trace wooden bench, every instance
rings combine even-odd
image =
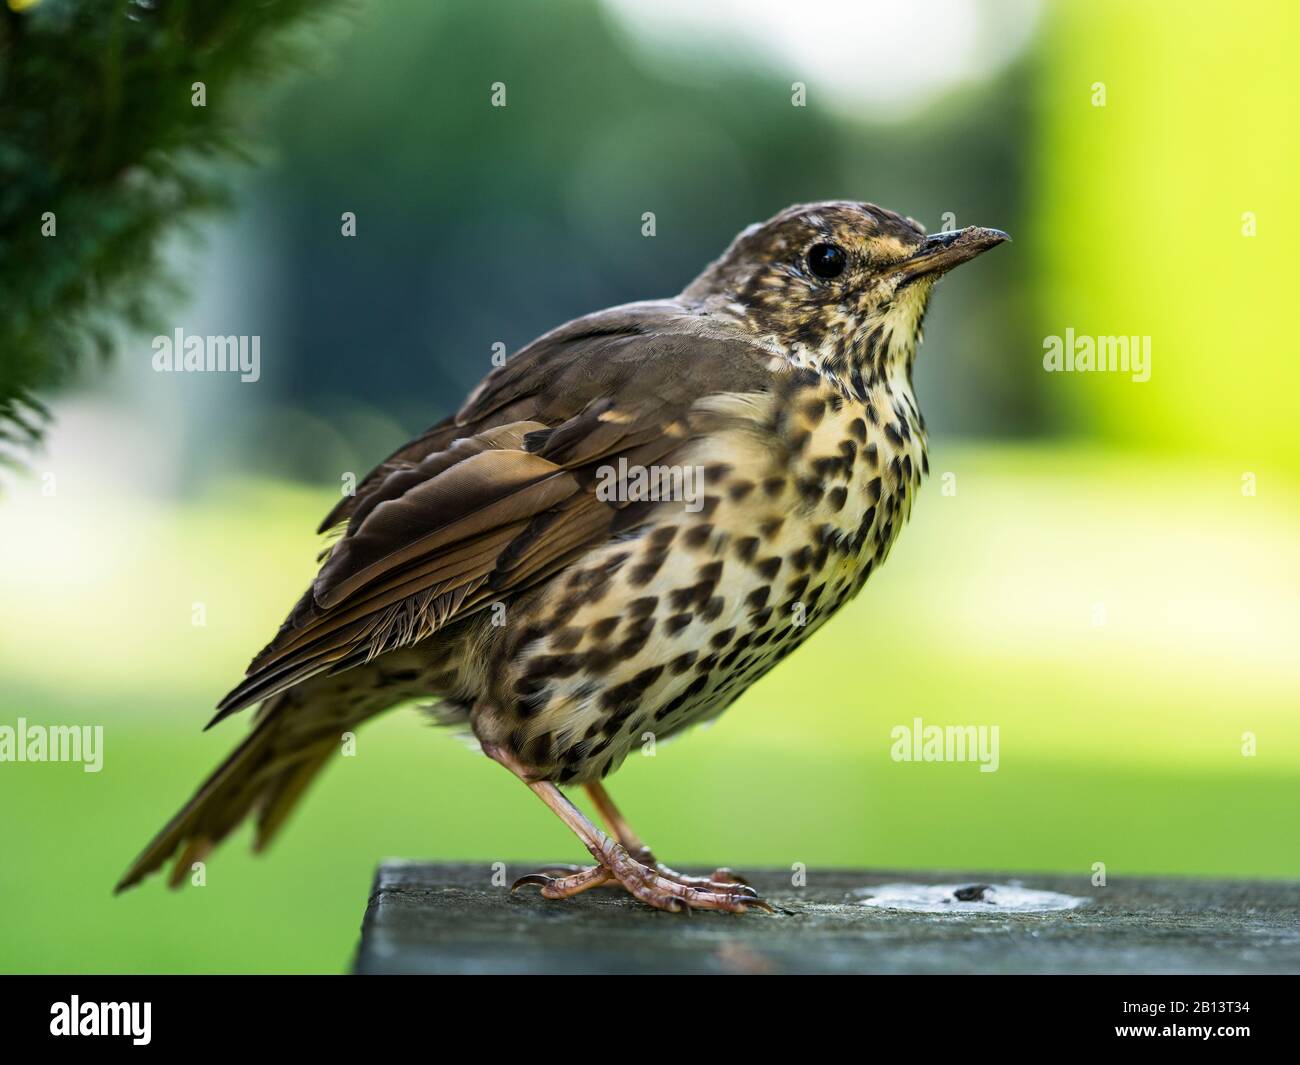
[[[545,864],[431,863],[389,861],[380,865],[366,912],[355,970],[359,973],[1204,973],[1300,972],[1300,883],[1115,877],[1106,887],[1095,887],[1084,877],[993,874],[953,874],[811,870],[805,887],[794,887],[790,870],[748,871],[751,883],[779,910],[776,916],[657,912],[637,903],[620,890],[598,889],[566,901],[549,902],[527,887],[512,897],[509,882]],[[1051,892],[1075,901],[1072,908],[1025,909],[1032,892]],[[927,897],[934,912],[919,911]]]

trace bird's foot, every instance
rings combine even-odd
[[[630,852],[641,865],[655,870],[659,876],[685,886],[758,897],[758,893],[748,883],[746,879],[729,868],[721,867],[708,876],[698,876],[681,873],[658,861],[647,846]],[[573,874],[592,872],[589,867],[568,863],[556,863],[542,867],[529,876],[520,879],[516,884],[540,884],[547,880],[562,879]],[[621,886],[611,877],[602,882],[606,886]],[[602,886],[595,882],[587,887]]]
[[[643,847],[634,853],[635,859],[641,864],[653,869],[662,877],[688,887],[696,887],[716,891],[723,891],[757,898],[758,894],[743,877],[726,867],[717,868],[708,876],[695,876],[681,873],[658,861],[648,847]]]
[[[550,899],[568,898],[595,887],[607,885],[620,886],[642,902],[668,912],[689,912],[692,908],[742,913],[755,909],[772,914],[773,908],[750,887],[728,870],[718,869],[712,878],[682,875],[659,863],[644,849],[634,858],[622,845],[609,841],[597,856],[602,864],[583,869],[568,866],[553,867],[519,878],[512,886],[512,892],[524,886],[538,886],[543,897]],[[548,875],[554,872],[564,873],[559,876]]]

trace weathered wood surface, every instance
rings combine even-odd
[[[1094,887],[1083,877],[809,871],[806,887],[793,888],[789,871],[754,872],[748,879],[779,909],[778,915],[666,914],[642,906],[620,891],[597,889],[570,900],[549,903],[527,888],[512,897],[507,886],[494,886],[490,864],[389,862],[380,866],[364,920],[357,973],[1217,973],[1300,971],[1300,883],[1282,882],[1116,878],[1107,887]],[[986,912],[955,900],[953,913],[906,912],[864,905],[864,897],[885,884],[1016,885],[1085,898],[1077,909],[1017,913],[989,904]],[[546,863],[516,863],[505,872],[507,882]]]

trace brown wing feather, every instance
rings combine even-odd
[[[321,671],[338,671],[382,652],[424,639],[451,620],[537,583],[611,535],[621,504],[599,501],[590,488],[596,465],[622,457],[646,465],[663,460],[692,435],[691,408],[700,397],[723,392],[753,392],[771,388],[770,354],[744,341],[692,332],[692,317],[675,304],[641,304],[580,319],[540,339],[486,379],[457,414],[398,451],[364,479],[355,498],[340,502],[325,523],[348,522],[343,535],[331,548],[317,577],[272,641],[252,663],[247,678],[223,700],[212,723]]]

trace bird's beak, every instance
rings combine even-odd
[[[970,226],[960,230],[940,233],[929,236],[915,254],[898,265],[905,281],[911,281],[923,276],[938,276],[957,266],[1010,239],[1005,232],[995,229]]]

